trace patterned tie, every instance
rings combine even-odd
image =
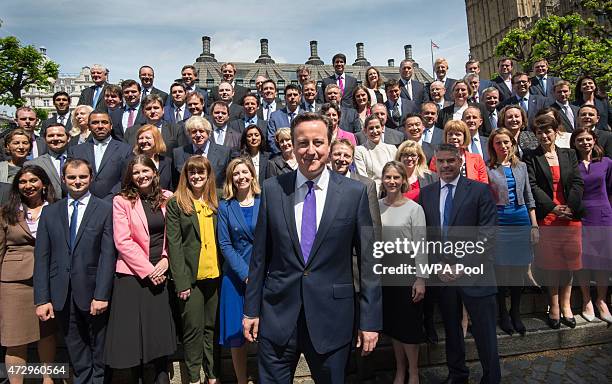
[[[180,108],[176,108],[175,115],[175,122],[179,122],[181,120],[180,117],[180,113],[181,109]]]
[[[93,100],[92,107],[95,109],[98,102],[99,97],[100,95],[101,87],[97,86],[95,88]]]
[[[341,90],[342,95],[344,95],[344,90],[345,92],[342,76],[338,76],[338,85]]]
[[[144,88],[142,94],[142,99],[143,99],[147,96],[148,92],[149,92],[147,88]]]
[[[127,129],[131,128],[134,124],[135,113],[135,109],[133,108],[129,108],[128,111],[129,111],[127,125],[126,129]]]
[[[317,229],[316,224],[316,198],[314,188],[314,182],[310,180],[306,182],[308,189],[304,202],[302,213],[301,234],[301,248],[304,262],[307,263],[314,241]]]
[[[315,110],[314,106],[315,105],[311,104],[309,106],[309,112],[314,112]]]
[[[73,250],[74,249],[76,237],[77,236],[78,206],[79,203],[78,200],[74,200],[71,204],[73,208],[73,210],[71,216],[69,227],[70,235],[70,243],[69,241],[70,249]]]
[[[399,104],[396,102],[393,109],[392,117],[394,121],[398,125],[400,124],[401,120],[401,114],[399,108]]]
[[[450,184],[445,185],[447,189],[447,193],[444,204],[443,220],[443,224],[442,228],[443,234],[444,239],[446,240],[448,232],[448,226],[450,225],[450,221],[452,212],[453,204],[453,191],[454,185]]]
[[[540,80],[542,87],[544,95],[545,97],[547,92],[546,87],[546,79],[545,77],[541,77]]]
[[[295,116],[295,112],[291,112],[291,114],[290,112],[288,116],[289,120],[289,123],[290,125],[293,120]]]
[[[490,111],[489,118],[491,125],[491,126],[494,131],[497,127],[497,117],[495,111],[491,112]]]
[[[574,115],[569,105],[564,105],[563,108],[564,112],[568,119],[572,129],[574,128]]]
[[[58,123],[64,125],[65,125],[65,120],[66,116],[64,115],[59,115],[58,118]]]
[[[269,120],[269,119],[271,112],[271,106],[269,103],[266,107],[266,118],[264,119],[268,120]]]

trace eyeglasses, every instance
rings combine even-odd
[[[415,159],[419,157],[419,155],[418,154],[406,153],[402,153],[400,156],[400,158],[408,158]]]

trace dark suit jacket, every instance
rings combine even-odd
[[[424,88],[423,84],[417,80],[413,79],[410,80],[412,87],[412,98],[409,97],[408,92],[406,88],[402,79],[400,79],[401,85],[400,90],[401,88],[401,93],[400,97],[405,98],[403,99],[412,100],[420,108],[421,104],[426,101],[427,95]]]
[[[566,115],[563,110],[556,101],[552,100],[550,106],[558,111],[561,118],[561,122],[566,132],[571,133],[577,125],[578,113],[579,108],[575,105],[569,104],[569,106],[574,116],[573,127],[572,124]]]
[[[533,76],[530,80],[531,80],[530,93],[539,95],[545,97],[550,98],[554,98],[554,84],[561,80],[560,78],[551,76],[547,76],[546,83],[546,90],[544,90],[542,84],[537,76]]]
[[[530,93],[528,101],[528,108],[527,112],[528,116],[528,127],[531,127],[537,113],[548,105],[552,101],[540,95]],[[499,104],[498,109],[500,110],[507,105],[520,105],[520,101],[517,95],[513,94],[513,95]]]
[[[166,146],[166,151],[164,155],[172,158],[173,154],[173,149],[185,144],[187,139],[182,125],[174,124],[162,121],[161,132],[162,137]],[[142,124],[135,124],[125,132],[124,140],[132,149],[136,144],[137,139],[136,135]]]
[[[40,132],[40,136],[44,138],[46,133],[46,129],[52,124],[58,123],[57,122],[57,118],[56,116],[52,116],[42,122]],[[72,123],[71,118],[68,117],[65,124],[64,125],[67,132],[71,130],[72,126]]]
[[[507,84],[506,84],[501,76],[497,75],[494,79],[492,79],[493,84],[499,91],[499,95],[500,103],[504,101],[506,99],[511,97],[513,92],[513,90],[508,88]]]
[[[282,174],[287,173],[293,172],[293,169],[289,165],[289,164],[284,161],[283,157],[279,153],[279,155],[272,157],[269,161],[266,178],[274,177]]]
[[[108,112],[111,119],[112,127],[112,132],[113,138],[120,141],[127,142],[125,136],[127,128],[123,127],[123,118],[124,108],[117,108]],[[133,126],[140,126],[146,124],[146,119],[143,114],[142,109],[140,107],[135,117]]]
[[[265,120],[264,109],[263,105],[264,103],[262,102],[259,107],[257,111],[258,120],[259,119]],[[283,102],[279,99],[278,98],[275,100],[276,104],[276,109],[274,112],[282,109],[286,107],[285,106]]]
[[[344,93],[341,100],[341,105],[345,107],[353,107],[353,103],[352,99],[354,90],[357,85],[357,80],[355,77],[348,75],[345,71],[344,89]],[[329,84],[337,84],[336,75],[335,72],[333,75],[323,79],[322,82],[321,87],[317,95],[317,101],[320,103],[324,103],[325,89]]]
[[[99,95],[96,106],[93,105],[93,100],[95,92],[96,85],[95,84],[91,86],[84,89],[81,93],[78,101],[78,105],[86,105],[93,106],[94,110],[106,112],[108,108],[104,99],[104,94],[106,87],[109,83],[105,83],[102,88]]]
[[[238,121],[228,121],[225,135],[223,143],[216,143],[214,137],[214,129],[216,128],[211,118],[210,118],[213,131],[210,135],[211,142],[228,147],[232,152],[235,156],[239,152],[240,148],[240,144],[242,133]]]
[[[606,156],[612,158],[612,132],[608,131],[604,131],[596,129],[596,133],[598,137],[597,141],[599,146],[603,149]]]
[[[73,299],[80,310],[89,312],[90,304],[93,299],[105,301],[110,301],[116,261],[116,253],[113,239],[112,218],[112,205],[92,195],[78,229],[74,248],[71,252],[69,245],[70,233],[69,228],[67,198],[43,208],[36,239],[34,277],[34,304],[39,305],[51,302],[55,311],[63,310],[70,288]]]
[[[121,184],[125,170],[129,161],[132,156],[132,149],[129,145],[119,141],[112,139],[108,144],[98,170],[95,169],[94,145],[93,140],[76,146],[70,147],[67,152],[68,158],[77,158],[87,160],[94,169],[94,177],[89,191],[95,196],[99,198],[104,199],[110,203],[114,195],[121,190]]]
[[[164,111],[163,120],[170,123],[176,123],[175,114],[176,114],[175,109],[174,103],[170,103],[170,105],[165,105],[164,107]],[[182,106],[185,108],[185,109],[183,113],[183,121],[187,120],[191,116],[191,112],[187,109],[186,104]]]
[[[271,152],[276,154],[280,153],[280,149],[276,145],[275,139],[274,137],[277,130],[284,127],[290,127],[289,116],[289,112],[287,106],[281,109],[271,113],[270,118],[267,123],[266,133],[266,139]],[[298,108],[297,110],[299,115],[304,112]]]
[[[267,121],[258,117],[255,125],[257,125],[264,134],[267,132]],[[246,129],[245,121],[244,120],[243,118],[237,119],[235,123],[239,129],[241,133]]]
[[[155,94],[161,97],[163,105],[165,105],[167,101],[169,94],[153,86],[151,89],[150,95],[151,94]],[[142,83],[141,85],[141,90],[142,88]]]
[[[209,145],[207,156],[215,173],[216,184],[217,188],[221,188],[225,181],[225,174],[226,168],[231,158],[231,152],[230,148],[210,142]],[[179,176],[184,164],[188,158],[194,155],[193,145],[191,143],[174,149],[174,166],[175,180],[174,185],[177,185],[178,177]]]
[[[402,131],[391,129],[386,129],[383,136],[383,142],[387,144],[391,144],[397,146],[398,146],[406,140],[406,136]],[[367,141],[367,137],[363,131],[358,131],[355,135],[358,145],[363,145]]]
[[[497,221],[497,209],[487,185],[464,177],[460,176],[454,195],[452,209],[448,231],[448,241],[482,241],[485,252],[479,253],[475,252],[460,258],[451,253],[441,254],[435,252],[429,255],[430,262],[436,263],[441,262],[451,264],[461,263],[467,266],[478,266],[483,265],[483,274],[469,276],[464,274],[457,282],[464,294],[477,297],[490,295],[496,293],[494,272],[492,247]],[[419,202],[425,213],[428,229],[427,241],[442,241],[440,215],[440,180],[421,188]]]
[[[534,150],[525,152],[522,160],[526,163],[529,176],[529,181],[531,189],[536,205],[536,215],[539,221],[553,210],[556,205],[553,201],[553,195],[552,174],[542,148],[539,147]],[[582,203],[582,198],[584,187],[584,182],[580,174],[578,166],[578,162],[575,151],[571,149],[555,147],[558,158],[560,169],[560,181],[567,204],[572,210],[576,219],[580,219],[583,210]]]
[[[48,149],[45,141],[43,137],[41,136],[37,136],[33,144],[36,145],[38,152],[38,156],[40,156],[46,153],[47,153]],[[6,154],[5,149],[5,139],[3,136],[0,140],[0,161],[5,160],[7,160],[11,157]]]
[[[7,203],[10,197],[10,192],[13,184],[0,182],[0,206],[1,206]]]
[[[360,120],[359,115],[355,109],[348,107],[340,106],[341,111],[341,115],[339,123],[339,127],[344,130],[348,132],[354,133],[358,132],[362,129]]]
[[[159,155],[159,167],[158,171],[160,176],[160,188],[170,191],[174,191],[173,178],[173,172],[172,159],[163,155]]]
[[[234,104],[237,104],[242,107],[243,97],[251,92],[248,89],[240,85],[235,84],[234,87],[234,96],[232,100]],[[218,91],[218,86],[214,86],[211,90],[209,95],[210,99],[209,105],[216,101],[221,101]]]
[[[596,99],[594,104],[599,114],[600,119],[596,127],[599,130],[604,131],[608,131],[612,130],[612,106],[607,99],[594,98]],[[580,107],[585,103],[581,103],[576,100],[572,104],[578,107]]]
[[[434,146],[444,143],[444,131],[436,126],[434,126],[433,129],[432,139],[430,144]]]
[[[431,161],[434,156],[435,152],[435,146],[429,143],[423,141],[422,143],[421,141],[421,147],[426,157],[426,161],[429,165]]]
[[[483,118],[483,122],[479,130],[479,134],[482,136],[489,136],[493,129],[490,122],[486,108],[483,104],[479,103],[474,103],[468,102],[468,105],[478,107]],[[444,127],[447,122],[453,119],[454,110],[455,106],[454,103],[441,110],[438,117],[438,121],[436,125],[440,127]]]
[[[488,163],[489,159],[488,146],[488,138],[479,134],[479,139],[482,152],[481,154],[485,163]],[[468,149],[471,153],[471,142],[468,146]]]
[[[387,115],[386,127],[402,131],[404,130],[404,124],[407,114],[412,113],[419,113],[419,109],[416,104],[416,103],[410,100],[400,98],[401,102],[401,116],[399,124],[395,122],[392,116],[393,114],[393,103],[392,105],[389,99],[385,104],[387,108]]]
[[[373,241],[372,231],[362,230],[372,226],[367,190],[364,184],[330,172],[324,209],[308,261],[304,261],[295,225],[294,203],[296,171],[266,180],[263,187],[258,220],[245,297],[244,315],[261,318],[259,335],[277,345],[286,345],[294,330],[301,312],[308,326],[309,337],[317,353],[322,354],[335,350],[350,343],[353,337],[354,320],[358,329],[376,331],[382,329],[382,304],[380,283],[373,273],[372,245]],[[352,267],[352,251],[357,249],[361,273],[360,313],[355,317],[355,303]]]

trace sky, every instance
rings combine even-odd
[[[386,66],[388,58],[394,58],[396,67],[404,57],[404,44],[412,44],[414,59],[431,74],[430,39],[441,48],[434,50],[434,57],[447,57],[450,67],[449,76],[457,78],[464,74],[464,65],[469,53],[465,1],[454,0],[433,2],[429,0],[385,0],[375,1],[345,0],[341,1],[315,0],[302,2],[271,0],[264,1],[242,0],[192,0],[176,2],[165,0],[52,0],[2,0],[0,7],[0,37],[15,35],[24,44],[46,47],[48,56],[60,65],[60,73],[78,73],[82,67],[98,63],[110,68],[110,82],[137,77],[138,68],[145,64],[153,66],[156,74],[155,86],[166,91],[173,79],[180,77],[180,67],[195,61],[202,51],[202,36],[211,36],[211,50],[218,61],[254,62],[260,54],[260,38],[269,39],[269,53],[277,63],[304,63],[309,57],[309,40],[318,40],[318,55],[328,65],[336,52],[344,52],[347,57],[347,64],[352,64],[356,57],[356,42],[365,43],[365,57],[374,65]]]

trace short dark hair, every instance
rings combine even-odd
[[[181,82],[173,82],[170,87],[170,93],[172,92],[172,88],[177,87],[181,87],[185,93],[186,91],[185,85]]]
[[[461,158],[461,154],[459,150],[460,149],[456,147],[452,144],[451,144],[444,143],[440,144],[436,147],[435,152],[436,154],[443,151],[447,152],[451,152],[455,157],[460,158]]]
[[[57,91],[59,92],[55,92],[52,97],[52,101],[55,102],[55,99],[60,96],[66,96],[69,100],[70,102],[70,96],[67,92],[63,91]]]
[[[90,176],[93,177],[93,170],[92,166],[87,160],[78,158],[68,158],[65,162],[62,169],[62,175],[66,175],[66,171],[69,166],[74,168],[78,167],[82,165],[86,165],[88,169]]]
[[[289,90],[293,90],[297,91],[300,95],[302,93],[301,89],[297,84],[293,84],[291,83],[287,85],[286,85],[284,89],[285,96]]]
[[[333,101],[331,102],[324,103],[321,107],[320,112],[321,115],[326,115],[326,114],[330,109],[334,109],[337,112],[339,121],[341,117],[341,109],[337,102]]]
[[[342,59],[346,64],[347,60],[346,56],[342,53],[336,53],[332,58],[332,65],[336,60],[337,59]]]
[[[385,83],[385,89],[386,89],[393,87],[401,87],[401,86],[398,80],[393,78],[388,80]]]
[[[529,77],[527,73],[523,72],[517,72],[513,74],[511,78],[512,83],[514,84],[516,78],[523,76],[526,76],[528,79],[529,81]]]
[[[147,68],[151,69],[151,70],[154,74],[154,70],[151,66],[147,65],[144,65],[140,67],[138,72],[140,76],[140,74],[141,70],[145,68]]]
[[[223,101],[219,100],[214,102],[210,105],[210,107],[209,112],[210,110],[211,116],[213,111],[216,106],[221,106],[225,108],[229,115],[229,107],[227,103]]]
[[[93,115],[106,115],[110,123],[112,124],[112,121],[108,112],[103,111],[99,110],[95,110],[91,111],[88,117],[88,124],[90,124],[92,116]]]
[[[315,113],[310,112],[306,112],[295,117],[291,123],[291,136],[292,142],[294,142],[295,134],[295,128],[300,124],[305,122],[318,121],[324,123],[327,128],[327,134],[328,142],[331,146],[332,137],[333,133],[329,128],[331,124],[330,120],[325,116]]]
[[[260,101],[258,97],[256,95],[249,93],[248,93],[244,95],[242,99],[242,103],[243,105],[246,99],[246,98],[250,97],[254,98],[258,106],[260,105]]]
[[[139,92],[141,89],[141,87],[139,83],[132,79],[128,79],[121,82],[121,86],[122,90],[124,90],[129,87],[136,86]]]
[[[416,113],[409,113],[405,115],[404,126],[406,122],[409,118],[418,118],[420,119],[422,124],[425,124],[425,122],[423,118],[420,114]]]
[[[184,70],[189,69],[193,70],[197,77],[197,70],[194,65],[190,64],[186,65],[184,65],[181,69],[181,74]]]
[[[109,84],[104,87],[104,91],[105,95],[107,93],[111,95],[115,95],[120,97],[121,99],[123,96],[123,92],[122,88],[118,85],[114,84]]]
[[[141,104],[143,108],[150,104],[157,102],[158,103],[163,107],[164,106],[163,99],[157,94],[151,93],[144,97],[141,103]]]
[[[261,85],[263,89],[263,86],[267,83],[272,83],[276,91],[277,87],[277,86],[275,82],[271,79],[266,79],[268,80],[263,81]]]
[[[64,130],[66,129],[65,125],[60,123],[54,122],[52,123],[46,127],[45,132],[45,134],[43,138],[45,138],[47,133],[48,132],[50,128],[56,127],[60,127],[64,129]],[[68,135],[68,132],[65,133]]]

